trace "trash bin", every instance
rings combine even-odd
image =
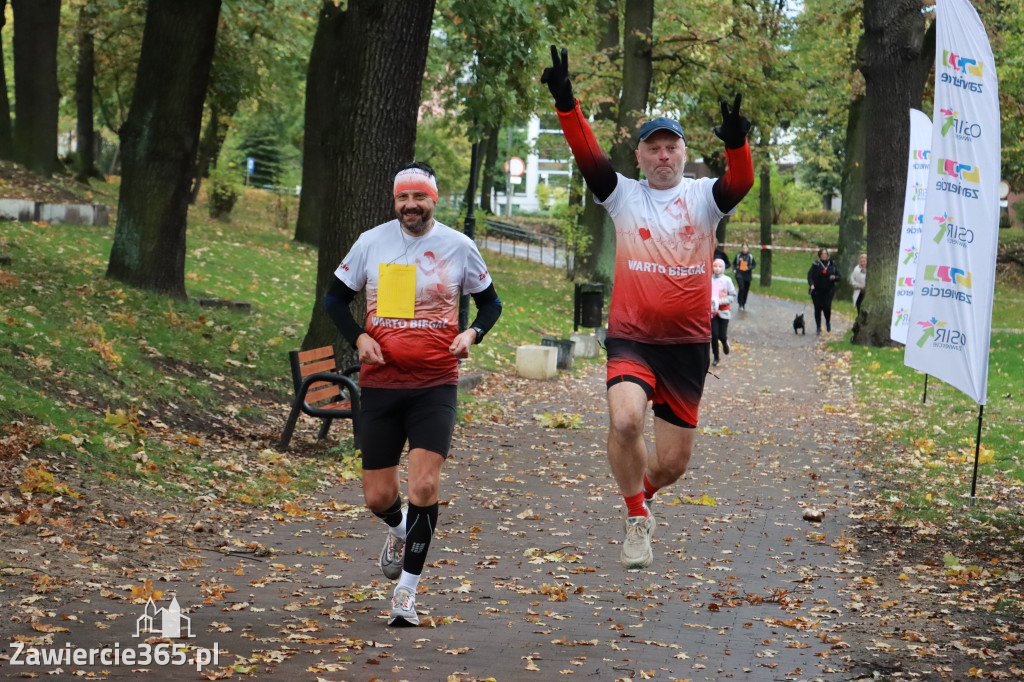
[[[585,282],[575,284],[574,291],[574,331],[578,330],[580,326],[594,328],[600,328],[603,324],[603,293],[604,285],[599,282]]]
[[[557,354],[556,367],[560,370],[567,370],[571,369],[573,356],[573,349],[575,345],[575,341],[568,339],[557,339],[553,337],[542,337],[541,346],[557,347]]]

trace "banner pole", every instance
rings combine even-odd
[[[980,456],[980,442],[982,429],[984,404],[979,405],[978,426],[976,441],[976,447],[974,464],[969,505],[973,506],[975,499],[976,485],[978,468]]]
[[[924,389],[922,399],[922,404],[926,404],[927,393],[928,379],[929,374],[925,373],[924,382]]]

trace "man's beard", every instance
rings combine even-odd
[[[420,212],[411,211],[407,211],[398,214],[398,218],[406,231],[417,236],[423,234],[431,224],[433,219],[433,210],[425,209]]]

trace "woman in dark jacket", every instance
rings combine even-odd
[[[750,253],[748,244],[742,243],[740,254],[736,256],[733,266],[738,292],[738,302],[740,310],[745,310],[748,295],[752,280],[752,273],[756,265],[756,261],[753,255]]]
[[[824,312],[826,331],[831,332],[831,304],[835,291],[835,281],[840,277],[838,267],[830,258],[827,248],[821,248],[818,252],[818,257],[811,266],[807,276],[809,291],[814,307],[814,316],[817,329],[817,334],[821,335],[821,317]]]

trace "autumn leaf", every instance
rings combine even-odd
[[[559,412],[552,414],[547,412],[533,416],[546,428],[580,429],[584,427],[581,415],[575,414],[571,415]]]
[[[46,470],[43,462],[34,461],[23,471],[24,481],[18,488],[25,493],[42,493],[52,495],[68,495],[77,499],[81,495],[64,484],[56,482],[53,474]]]
[[[680,497],[679,500],[682,503],[706,506],[717,506],[717,501],[713,498],[710,497],[705,493],[698,498],[694,498],[687,496]]]
[[[156,601],[162,598],[163,594],[162,590],[154,590],[152,580],[146,579],[143,585],[136,585],[131,587],[132,602],[138,604],[145,603],[150,599]]]
[[[132,438],[140,438],[146,435],[146,430],[140,426],[138,415],[139,409],[137,405],[132,405],[127,411],[118,407],[115,413],[111,413],[108,408],[104,421],[112,426],[118,431],[127,435]]]

